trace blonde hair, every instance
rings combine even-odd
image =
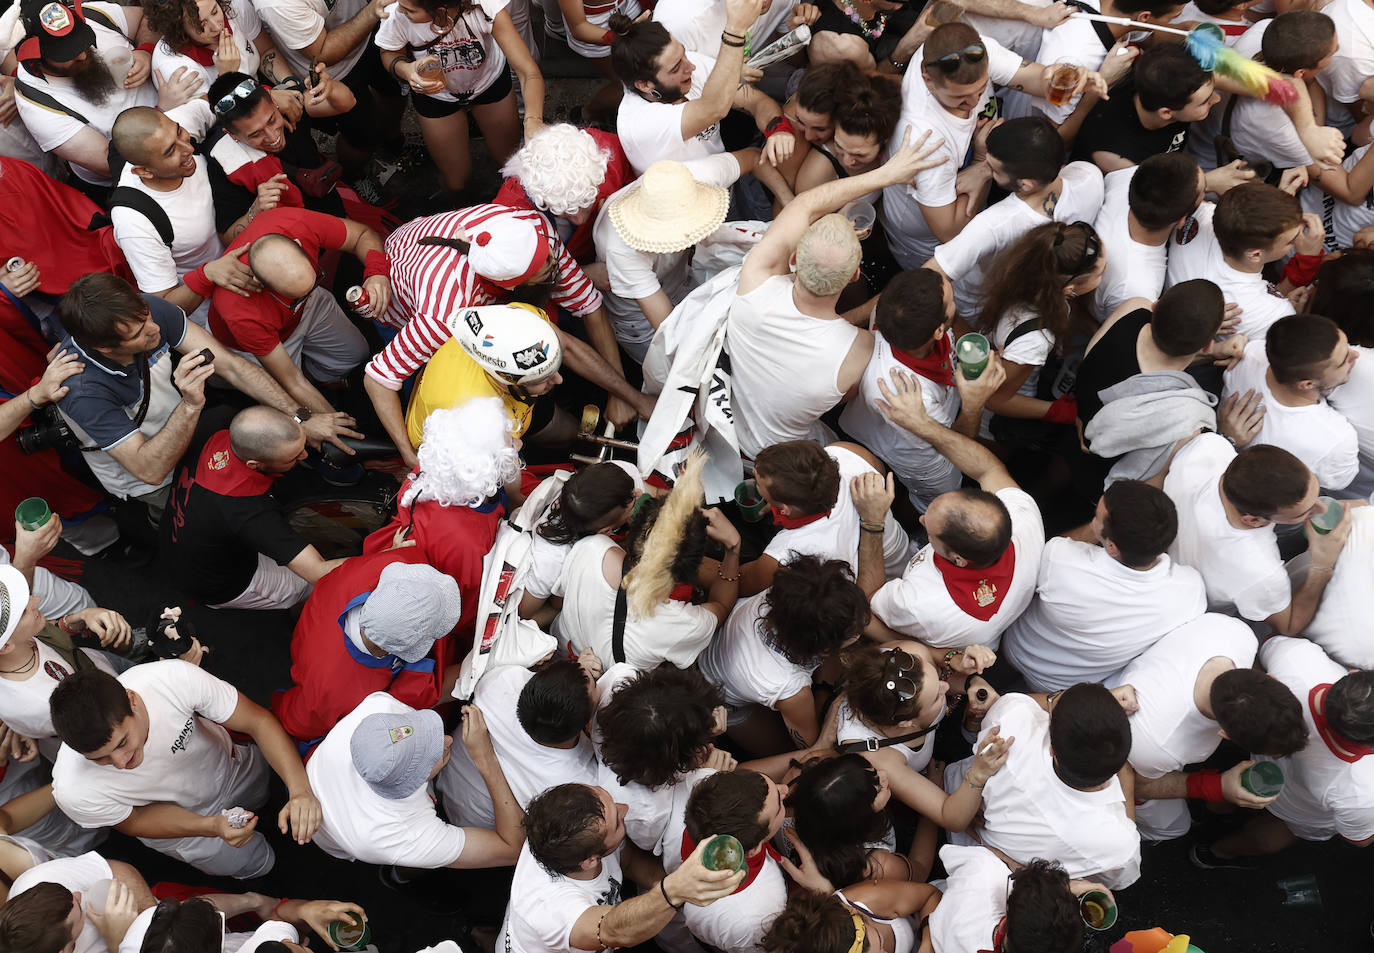
[[[862,251],[852,225],[845,217],[837,213],[831,213],[820,218],[804,232],[796,247],[796,281],[809,293],[823,297],[839,294],[851,281],[862,259]]]
[[[687,525],[705,501],[702,475],[707,457],[705,452],[698,447],[691,451],[644,542],[639,559],[621,582],[626,590],[628,607],[637,618],[649,618],[659,605],[668,599],[675,584],[672,573],[673,562],[683,541]]]

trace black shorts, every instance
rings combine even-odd
[[[377,104],[369,90],[374,91],[385,99],[398,100],[404,96],[403,90],[394,77],[390,76],[382,66],[379,49],[370,36],[363,54],[347,75],[340,81],[354,93],[356,103],[353,109],[339,116],[312,119],[313,126],[329,134],[342,134],[351,145],[360,149],[371,149],[381,144],[382,134],[382,123]]]
[[[505,99],[513,89],[513,85],[510,70],[503,71],[486,89],[465,100],[457,101],[440,100],[427,95],[412,93],[411,97],[417,114],[424,118],[441,119],[473,106],[480,106],[496,103]]]

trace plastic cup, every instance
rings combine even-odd
[[[37,530],[46,524],[52,515],[52,512],[44,499],[36,497],[24,499],[16,508],[15,513],[16,520],[24,530],[32,531]]]
[[[749,522],[753,523],[761,521],[769,509],[769,504],[762,497],[758,490],[756,480],[750,479],[738,484],[734,492],[734,497],[742,518]]]
[[[955,356],[965,377],[970,380],[978,378],[986,368],[991,350],[990,341],[980,333],[972,332],[962,336],[955,342]]]
[[[860,200],[856,200],[843,207],[840,212],[851,224],[859,241],[863,241],[871,235],[876,218],[876,211],[870,203]]]
[[[1284,782],[1283,770],[1275,763],[1270,761],[1260,761],[1244,770],[1241,776],[1241,784],[1249,792],[1259,797],[1275,797],[1281,792]]]
[[[98,914],[103,915],[112,883],[111,879],[102,879],[94,884],[91,888],[83,893],[83,906],[87,912],[93,911]]]
[[[1324,505],[1324,511],[1309,521],[1314,531],[1320,534],[1326,534],[1332,531],[1340,522],[1343,516],[1344,506],[1338,501],[1329,497],[1322,496],[1317,500]]]
[[[732,870],[737,871],[745,869],[747,863],[745,853],[740,841],[731,835],[723,834],[714,837],[709,841],[702,855],[703,864],[710,870]]]
[[[354,951],[361,950],[367,946],[371,939],[370,925],[357,916],[350,913],[349,919],[332,921],[328,928],[329,938],[343,951]]]
[[[1060,106],[1067,104],[1072,97],[1073,92],[1081,76],[1081,67],[1073,64],[1060,64],[1055,67],[1047,87],[1047,100],[1051,105]]]
[[[1111,929],[1117,921],[1119,911],[1112,897],[1106,891],[1094,890],[1086,893],[1080,898],[1080,914],[1086,926],[1095,931],[1105,931]]]

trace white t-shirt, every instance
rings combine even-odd
[[[216,230],[213,196],[204,156],[196,155],[196,172],[182,181],[174,191],[164,192],[150,188],[128,165],[122,174],[118,185],[135,189],[147,195],[165,211],[172,228],[173,241],[170,248],[164,243],[152,221],[140,211],[122,206],[115,206],[110,213],[115,239],[131,266],[141,292],[158,293],[176,287],[185,274],[224,254],[225,249]]]
[[[1374,640],[1368,632],[1369,620],[1374,617],[1374,588],[1370,584],[1374,574],[1374,508],[1358,507],[1350,511],[1351,527],[1349,535],[1316,611],[1303,635],[1320,646],[1333,659],[1344,665],[1374,670]]]
[[[1369,498],[1374,492],[1374,348],[1353,345],[1359,354],[1348,380],[1334,390],[1327,399],[1331,407],[1341,413],[1355,430],[1358,444],[1359,473],[1347,487],[1343,496]]]
[[[99,854],[93,851],[76,857],[55,859],[28,869],[15,878],[8,896],[12,899],[41,883],[56,883],[75,893],[90,894],[101,881],[111,881],[114,875],[109,863]],[[108,948],[101,934],[88,917],[83,920],[82,930],[77,939],[73,953],[107,953]]]
[[[693,247],[676,252],[654,253],[632,249],[621,237],[608,214],[611,206],[640,187],[638,178],[612,195],[602,206],[594,226],[593,235],[598,260],[606,264],[610,288],[603,296],[616,337],[623,344],[647,348],[655,330],[645,317],[637,301],[662,290],[675,307],[693,287],[688,278]],[[685,162],[697,182],[728,188],[740,177],[739,161],[730,153],[722,153]]]
[[[863,741],[871,738],[882,740],[885,736],[864,724],[853,710],[847,698],[842,701],[837,720],[837,742],[841,744],[853,741]],[[933,755],[936,733],[932,730],[922,738],[911,743],[898,743],[887,747],[902,755],[910,769],[918,773],[924,773]],[[907,733],[907,729],[898,733]]]
[[[982,842],[1023,863],[1040,856],[1060,860],[1071,879],[1096,879],[1113,890],[1127,887],[1138,879],[1140,871],[1140,841],[1138,831],[1126,813],[1123,791],[1116,776],[1101,790],[1086,793],[1065,785],[1054,772],[1050,747],[1050,716],[1033,698],[1019,694],[1003,695],[988,712],[979,741],[980,746],[991,727],[1000,726],[1001,737],[1016,737],[1005,765],[989,779],[983,792],[985,825],[981,832]],[[970,761],[950,765],[946,772],[945,789],[951,793],[962,782]]]
[[[737,435],[741,452],[751,459],[768,446],[788,440],[809,439],[828,444],[831,434],[819,418],[842,400],[845,392],[839,387],[839,371],[862,331],[842,318],[820,319],[800,312],[793,300],[793,275],[774,275],[748,294],[736,295],[727,318],[727,347],[731,359],[732,399]]]
[[[240,53],[240,65],[238,71],[250,76],[256,75],[261,62],[261,55],[255,42],[264,27],[252,2],[236,4],[227,19],[234,43]],[[152,57],[153,82],[159,90],[178,68],[184,67],[188,74],[198,74],[204,83],[197,92],[204,96],[220,74],[213,62],[208,66],[204,66],[185,54],[171,51],[164,42],[160,41],[155,44]]]
[[[1214,720],[1203,715],[1196,706],[1193,694],[1199,673],[1211,658],[1228,657],[1238,670],[1251,667],[1257,648],[1256,636],[1247,624],[1232,617],[1209,613],[1183,624],[1164,636],[1115,676],[1112,684],[1129,684],[1135,688],[1139,709],[1129,717],[1133,740],[1128,762],[1139,775],[1153,779],[1209,758],[1220,742],[1219,727]]]
[[[1262,340],[1272,324],[1281,318],[1294,313],[1292,303],[1259,274],[1238,271],[1225,261],[1213,230],[1214,203],[1204,202],[1195,214],[1180,227],[1169,241],[1166,286],[1171,286],[1190,279],[1205,278],[1217,284],[1228,303],[1234,302],[1241,307],[1240,322],[1235,331],[1246,335],[1249,341]]]
[[[295,927],[285,921],[269,920],[262,923],[251,933],[224,932],[221,953],[254,953],[261,945],[270,941],[284,941],[298,944],[301,938]],[[157,907],[149,906],[133,921],[120,944],[118,953],[139,953]]]
[[[414,23],[400,12],[395,2],[386,8],[388,15],[377,28],[374,41],[380,49],[390,51],[412,50],[416,60],[432,55],[439,57],[446,89],[438,93],[425,95],[442,102],[462,102],[481,94],[506,72],[508,62],[493,35],[494,18],[509,5],[509,0],[478,0],[477,5],[462,16],[459,23],[440,39],[436,37],[431,23]]]
[[[517,705],[520,693],[534,673],[515,664],[491,669],[478,684],[473,701],[483,713],[494,749],[506,780],[522,810],[537,795],[552,785],[567,782],[594,784],[596,775],[595,756],[590,740],[584,735],[580,735],[575,746],[567,749],[545,747],[528,736],[517,719]],[[436,787],[443,800],[447,815],[453,824],[495,829],[494,808],[486,784],[461,744],[461,724],[454,732],[454,742],[449,761],[436,780]]]
[[[1004,633],[1001,653],[1024,675],[1034,691],[1055,691],[1084,681],[1101,683],[1158,640],[1165,633],[1206,612],[1205,586],[1197,570],[1174,563],[1165,553],[1153,567],[1143,570],[1130,568],[1109,556],[1103,547],[1063,537],[1048,540],[1041,557],[1036,595],[1027,609]]]
[[[40,76],[21,65],[18,81],[48,95],[85,117],[87,123],[27,99],[19,88],[15,98],[20,118],[39,146],[46,152],[54,151],[89,126],[108,139],[115,120],[125,109],[137,106],[156,106],[158,93],[150,81],[128,90],[123,84],[132,64],[133,48],[128,39],[128,22],[120,5],[104,2],[86,4],[86,9],[101,11],[124,32],[111,30],[95,19],[86,20],[96,36],[96,49],[114,77],[115,84],[104,104],[99,106],[79,92],[70,77]],[[108,177],[73,163],[70,168],[84,181],[105,187],[111,183]]]
[[[719,122],[712,123],[690,139],[684,140],[682,133],[682,118],[687,106],[686,101],[679,103],[651,102],[632,89],[627,88],[618,107],[617,128],[623,149],[636,175],[642,175],[649,166],[660,160],[684,161],[718,154],[726,151],[720,136]],[[700,99],[705,84],[715,66],[715,60],[705,54],[689,51],[684,55],[695,66],[685,100]]]
[[[1337,757],[1319,735],[1310,709],[1309,694],[1316,685],[1336,682],[1347,673],[1345,667],[1327,657],[1320,647],[1304,639],[1279,636],[1268,639],[1260,650],[1261,661],[1268,672],[1288,687],[1302,704],[1310,736],[1305,748],[1289,757],[1275,759],[1284,772],[1284,786],[1277,800],[1267,809],[1286,823],[1296,836],[1306,840],[1322,841],[1338,834],[1354,842],[1374,836],[1374,757],[1367,756],[1351,764]]]
[[[1176,562],[1199,570],[1206,586],[1209,611],[1233,614],[1257,622],[1285,609],[1291,601],[1291,588],[1278,549],[1273,525],[1252,529],[1240,529],[1230,524],[1222,502],[1220,480],[1236,451],[1218,434],[1201,434],[1181,449],[1173,459],[1163,487],[1177,508],[1179,532],[1168,553]]]
[[[1010,872],[1005,863],[985,847],[947,844],[938,851],[947,876],[939,904],[928,919],[931,937],[936,953],[972,953],[993,948],[993,934],[1006,912]]]
[[[1348,135],[1353,119],[1348,108],[1340,107],[1333,112],[1330,108],[1336,104],[1353,104],[1360,100],[1360,86],[1374,71],[1374,12],[1364,0],[1338,0],[1321,9],[1333,22],[1339,41],[1339,48],[1329,65],[1315,75],[1327,95],[1330,121]]]
[[[909,127],[913,143],[928,129],[931,133],[927,143],[944,142],[929,158],[946,157],[947,161],[918,173],[913,183],[886,187],[880,209],[881,217],[891,250],[904,269],[918,267],[930,258],[939,241],[926,223],[920,205],[937,209],[955,202],[956,177],[966,158],[976,124],[994,93],[994,84],[1010,84],[1021,64],[1021,57],[987,37],[983,37],[989,69],[989,82],[979,102],[966,118],[954,116],[932,96],[919,68],[909,69],[903,78],[901,117],[889,146],[889,154],[900,146],[905,132]],[[923,52],[917,50],[912,59],[914,67],[919,66]]]
[[[662,0],[654,5],[652,19],[660,24],[688,50],[715,58],[719,53],[721,37],[727,21],[725,0]],[[793,8],[785,3],[772,3],[746,32],[746,44],[745,57],[759,50],[777,33],[781,31]]]
[[[1103,175],[1092,162],[1076,161],[1065,165],[1061,171],[1062,186],[1058,201],[1050,215],[1015,196],[1009,196],[978,213],[953,240],[936,248],[933,257],[952,282],[959,313],[969,315],[976,313],[982,303],[982,291],[988,282],[987,269],[992,267],[997,255],[1031,230],[1050,221],[1068,223],[1093,220],[1103,203]]]
[[[1167,243],[1156,246],[1141,244],[1129,235],[1129,188],[1137,166],[1133,166],[1109,173],[1104,179],[1104,195],[1101,207],[1092,224],[1107,250],[1107,263],[1101,282],[1091,297],[1091,312],[1099,322],[1104,321],[1124,302],[1137,296],[1154,301],[1159,297],[1165,282],[1168,251]]]
[[[41,641],[37,641],[38,657],[33,674],[24,681],[6,679],[0,683],[0,720],[20,734],[32,738],[39,743],[43,755],[50,760],[56,757],[60,745],[51,717],[49,703],[51,695],[59,682],[71,674],[70,667],[53,648]],[[104,654],[90,649],[79,649],[99,669],[111,675],[117,674]]]
[[[810,687],[814,668],[795,664],[765,642],[761,631],[767,594],[766,590],[737,602],[717,636],[697,661],[703,676],[718,688],[728,706],[739,709],[756,704],[775,709],[779,701],[789,698]]]
[[[1038,390],[1041,371],[1056,343],[1054,335],[1044,328],[1038,327],[1020,334],[1013,340],[1012,335],[1023,323],[1036,320],[1034,313],[1027,309],[1018,307],[1003,315],[989,337],[992,344],[999,351],[1003,361],[1030,367],[1030,371],[1016,393],[1034,398]],[[984,410],[979,435],[988,440],[994,439],[989,428],[993,412]]]
[[[1042,517],[1035,501],[1021,489],[1009,486],[996,494],[1010,512],[1012,526],[1012,545],[1015,549],[1015,564],[1011,582],[996,612],[985,622],[966,614],[954,601],[934,560],[934,547],[929,543],[913,557],[901,578],[888,581],[874,596],[871,602],[873,613],[893,630],[937,648],[946,649],[981,644],[996,649],[1004,631],[1025,609],[1033,598],[1045,539]]]
[[[787,898],[787,879],[777,861],[767,857],[757,877],[744,889],[704,907],[688,904],[682,909],[685,921],[693,936],[711,948],[732,953],[763,953],[762,940],[768,926],[785,905]]]
[[[860,536],[860,519],[850,492],[851,481],[859,475],[878,472],[858,454],[842,447],[830,446],[824,450],[837,464],[840,476],[839,495],[829,514],[824,518],[794,529],[783,529],[775,535],[764,550],[764,554],[777,560],[780,565],[785,565],[796,555],[813,555],[823,560],[837,559],[845,561],[857,577]],[[883,544],[886,576],[890,578],[900,575],[910,555],[910,541],[906,532],[889,512],[885,515]]]
[[[1321,398],[1315,405],[1285,406],[1274,397],[1265,377],[1270,366],[1263,341],[1247,343],[1243,358],[1225,372],[1223,398],[1253,390],[1262,395],[1265,411],[1260,429],[1253,439],[1254,444],[1269,444],[1289,451],[1313,471],[1322,487],[1339,490],[1349,485],[1359,472],[1359,444],[1355,429],[1345,416]]]
[[[842,429],[881,459],[907,487],[913,503],[922,513],[941,492],[959,488],[963,475],[930,444],[892,422],[876,403],[882,398],[878,383],[890,384],[892,370],[908,370],[895,356],[890,344],[879,331],[874,330],[874,351],[862,376],[858,395],[846,404],[839,419]],[[959,414],[961,403],[957,389],[917,375],[926,414],[943,426],[951,427]],[[953,334],[947,331],[951,346]]]
[[[331,856],[374,864],[402,864],[423,869],[449,865],[461,855],[467,837],[463,828],[445,823],[437,816],[428,783],[402,799],[387,799],[373,791],[354,766],[351,750],[352,734],[365,718],[374,714],[408,715],[415,711],[386,692],[376,692],[366,697],[353,711],[334,726],[316,748],[307,764],[308,779],[321,805],[324,816],[313,842]]]
[[[527,842],[521,850],[510,889],[510,897],[500,935],[494,948],[510,953],[581,953],[571,944],[571,932],[577,921],[588,908],[596,906],[613,906],[621,902],[621,885],[624,880],[618,851],[601,858],[601,871],[595,879],[585,880],[550,874],[534,859]]]
[[[326,0],[252,0],[258,14],[269,30],[292,72],[303,77],[310,67],[310,61],[299,52],[306,49],[326,30],[332,31],[350,21],[367,6],[369,0],[336,0],[332,4]],[[362,56],[369,41],[365,39],[329,68],[330,76],[336,80],[343,80]]]
[[[613,626],[617,589],[607,582],[602,567],[607,551],[618,546],[608,535],[594,534],[575,542],[551,594],[563,598],[563,606],[552,627],[552,633],[574,656],[589,647],[606,663],[613,662]],[[638,670],[648,670],[667,660],[679,668],[688,668],[710,641],[718,625],[717,615],[703,606],[670,599],[657,605],[650,616],[640,617],[631,606],[627,610],[624,634],[625,661]]]
[[[1325,196],[1332,204],[1330,230],[1337,247],[1348,248],[1353,246],[1355,234],[1364,228],[1374,224],[1374,191],[1355,204],[1349,204],[1329,195]],[[1348,172],[1352,171],[1370,149],[1370,143],[1357,148],[1343,161],[1342,166]]]
[[[1076,64],[1094,72],[1101,67],[1109,47],[1104,45],[1095,25],[1090,21],[1079,19],[1068,19],[1056,27],[1042,32],[1040,47],[1033,61],[1048,65],[1063,63]],[[1018,93],[1025,105],[1017,111],[1018,115],[1028,114],[1032,111],[1039,111],[1057,125],[1064,123],[1077,107],[1082,95],[1077,95],[1063,105],[1052,105],[1046,99]]]
[[[233,741],[220,723],[231,719],[238,705],[239,693],[232,685],[187,662],[174,659],[137,665],[118,676],[120,683],[140,696],[150,722],[140,765],[128,770],[94,763],[64,744],[53,767],[53,793],[59,807],[74,821],[86,828],[115,826],[128,818],[134,808],[158,802],[170,802],[196,814],[210,816],[231,805],[222,801],[229,793],[223,783],[232,776]]]

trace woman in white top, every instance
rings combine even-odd
[[[790,789],[784,801],[788,814],[784,829],[789,825],[813,857],[820,872],[834,883],[853,883],[867,879],[920,880],[911,860],[896,851],[896,841],[888,808],[892,791],[885,772],[860,755],[824,753],[798,765],[783,779]],[[792,860],[797,856],[789,837],[775,836],[774,845]]]
[[[669,495],[662,500],[646,499],[632,518],[625,551],[607,536],[595,534],[574,544],[552,593],[563,598],[563,607],[552,628],[552,634],[575,655],[590,647],[604,662],[627,662],[642,671],[667,661],[683,669],[693,663],[733,608],[738,592],[740,535],[718,509],[700,510],[704,497],[701,480],[704,454],[692,454]],[[718,565],[704,604],[692,603],[708,537],[725,547],[724,560]],[[617,637],[616,616],[622,619]]]
[[[786,907],[774,920],[763,937],[763,949],[769,953],[913,953],[921,944],[923,930],[920,923],[936,909],[941,895],[938,889],[928,884],[889,880],[873,880],[837,889],[811,869],[803,884],[807,889],[793,893]]]
[[[401,82],[409,85],[427,150],[439,168],[443,190],[453,197],[466,186],[471,173],[467,112],[469,108],[484,137],[496,169],[504,165],[520,144],[522,130],[507,62],[519,79],[525,107],[524,135],[528,137],[543,127],[544,81],[534,57],[517,32],[505,0],[457,0],[450,6],[430,0],[399,0],[388,8],[373,40],[381,50],[383,65]]]
[[[330,901],[279,900],[256,893],[230,894],[220,893],[181,900],[165,899],[141,913],[130,927],[120,948],[139,950],[143,953],[252,953],[271,941],[277,941],[293,952],[303,950],[301,928],[308,928],[327,941],[331,922],[367,918],[363,908],[353,903]],[[250,912],[263,920],[253,933],[226,933],[224,921]]]
[[[1093,227],[1085,222],[1063,223],[1051,222],[1032,229],[998,255],[987,273],[992,279],[984,289],[983,308],[973,325],[1000,351],[1007,378],[1002,386],[987,402],[983,436],[1018,446],[1042,445],[1062,435],[1054,425],[1073,427],[1078,416],[1072,398],[1045,399],[1054,381],[1041,379],[1041,370],[1052,353],[1062,355],[1074,332],[1093,328],[1086,308],[1088,295],[1097,288],[1105,271],[1107,253]]]

